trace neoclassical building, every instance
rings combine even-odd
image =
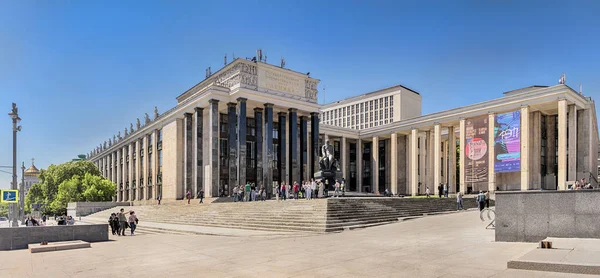
[[[415,195],[424,193],[427,187],[435,193],[439,184],[447,184],[451,191],[565,189],[572,180],[584,178],[597,186],[598,131],[593,100],[562,84],[554,86],[535,86],[507,92],[493,100],[426,115],[421,115],[421,96],[411,89],[398,85],[325,105],[317,104],[317,80],[308,75],[258,61],[236,59],[177,97],[178,105],[160,115],[157,112],[125,130],[124,137],[119,134],[93,150],[88,156],[99,168],[104,176],[117,184],[116,201],[134,201],[142,203],[160,196],[164,199],[183,199],[188,189],[195,196],[202,188],[207,196],[230,195],[233,185],[249,182],[264,185],[270,195],[275,183],[309,180],[317,170],[321,146],[326,140],[332,144],[350,191],[377,193],[387,189],[396,194]]]

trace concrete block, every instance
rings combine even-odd
[[[91,246],[90,242],[80,241],[68,241],[64,242],[50,242],[46,245],[36,244],[29,244],[28,247],[31,253],[49,252],[54,251],[69,250],[73,249],[86,248],[90,248]]]

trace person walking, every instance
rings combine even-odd
[[[160,193],[157,197],[158,205],[161,205],[161,196]]]
[[[127,225],[128,220],[123,208],[121,208],[119,214],[118,213],[119,225],[120,231],[119,231],[122,236],[125,236],[125,231],[127,228],[128,223]]]
[[[446,184],[445,183],[443,187],[444,193],[444,197],[447,198],[448,198],[448,185]]]
[[[483,192],[483,191],[480,190],[478,195],[477,197],[477,201],[479,206],[479,210],[482,211],[484,209],[485,201],[485,196]]]
[[[462,192],[459,191],[456,196],[457,196],[457,210],[464,210],[463,203],[463,197]]]
[[[115,223],[114,224],[116,216],[116,214],[115,213],[111,213],[111,214],[108,221],[111,228],[112,235],[114,235],[116,234]]]
[[[426,198],[430,198],[430,191],[428,187],[426,187]]]
[[[281,191],[281,184],[277,185],[276,185],[274,189],[274,190],[276,194],[276,200],[279,201],[280,201]]]
[[[440,183],[437,188],[438,190],[438,197],[441,199],[443,195],[443,187],[441,183]]]
[[[317,194],[316,190],[317,188],[317,184],[314,179],[315,178],[312,178],[311,187],[311,193],[313,194],[312,198],[316,198]]]
[[[136,216],[134,211],[131,211],[129,217],[129,222],[131,233],[131,235],[134,235],[135,230],[137,226],[138,220],[138,218]]]
[[[199,204],[202,204],[203,202],[204,195],[204,191],[205,190],[201,189],[200,190],[198,193],[198,198],[200,199]]]
[[[345,180],[342,180],[340,187],[342,196],[343,196],[344,198],[346,189]]]
[[[485,198],[486,208],[489,208],[490,196],[490,194],[488,190],[485,194]]]
[[[192,195],[190,190],[188,188],[187,194],[186,192],[186,196],[188,203],[189,205],[191,200],[191,195]]]
[[[334,196],[335,198],[339,198],[340,192],[340,185],[339,181],[336,181],[335,185],[334,186]]]

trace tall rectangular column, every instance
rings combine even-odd
[[[349,162],[347,147],[347,138],[343,136],[341,138],[341,146],[340,150],[341,154],[340,159],[341,157],[341,169],[343,177],[346,181],[346,186],[348,186],[349,180],[348,182],[349,174],[348,168]]]
[[[356,148],[356,153],[357,159],[356,157],[357,171],[357,192],[362,192],[363,186],[363,171],[364,173],[363,164],[363,150],[362,141],[361,139],[357,139]]]
[[[244,184],[248,183],[246,174],[247,168],[247,148],[246,144],[247,140],[247,119],[246,98],[238,98],[237,128],[238,132],[237,150],[238,160],[237,167],[238,165],[237,179],[239,183]],[[232,189],[231,185],[228,187]]]
[[[150,191],[151,186],[148,186],[149,184],[148,178],[149,174],[149,168],[148,159],[149,155],[147,150],[148,150],[149,145],[148,140],[148,136],[144,135],[142,140],[142,149],[140,150],[143,154],[143,157],[140,157],[141,160],[143,165],[143,169],[142,173],[143,185],[146,190],[145,195],[145,199],[148,200],[152,198],[154,197]]]
[[[135,142],[131,142],[129,145],[128,150],[128,180],[130,188],[130,198],[131,202],[136,200],[135,191],[135,187],[137,187],[132,184],[135,178],[134,173],[134,167],[133,150],[135,146]]]
[[[448,167],[448,175],[447,173],[448,180],[448,184],[449,192],[455,193],[456,191],[456,137],[454,127],[450,126],[448,129]]]
[[[184,183],[183,187],[184,197],[187,192],[192,190],[192,180],[193,172],[192,168],[193,164],[192,162],[193,158],[193,152],[192,148],[193,140],[193,130],[192,113],[185,113],[184,116]],[[180,186],[179,184],[175,186]]]
[[[496,187],[495,170],[495,143],[494,145],[495,137],[494,131],[495,125],[495,113],[489,113],[488,116],[488,192],[495,192]]]
[[[398,177],[397,179],[398,171],[398,155],[397,150],[398,148],[397,135],[394,131],[391,135],[390,141],[391,151],[390,153],[391,157],[390,181],[391,193],[395,195],[396,194],[398,194]]]
[[[273,104],[269,103],[264,104],[265,109],[264,122],[265,123],[264,130],[264,157],[263,166],[264,164],[263,173],[263,177],[268,197],[272,196],[273,192],[273,170],[271,166],[274,160],[273,155]]]
[[[263,172],[263,116],[262,118],[263,112],[263,108],[254,108],[255,133],[255,163],[254,167],[256,172],[256,182],[257,186],[268,186],[264,183]]]
[[[131,164],[132,164],[129,159],[131,156],[131,148],[132,150],[131,144],[130,144],[125,147],[123,147],[123,152],[124,170],[123,172],[124,176],[123,178],[125,181],[126,188],[128,196],[128,201],[132,201],[132,197],[131,194],[132,190],[131,185],[132,180],[131,175]]]
[[[434,126],[434,134],[433,132],[434,140],[434,149],[433,147],[434,153],[433,159],[434,165],[433,170],[434,180],[433,184],[435,189],[440,185],[441,181],[441,130],[441,126],[438,122]]]
[[[371,193],[375,193],[379,192],[379,141],[377,136],[373,136],[372,146],[372,150],[371,152],[372,156],[371,160],[372,164],[372,172],[371,170],[372,178],[372,184]]]
[[[410,168],[411,196],[417,196],[418,194],[417,189],[418,191],[418,176],[417,178],[418,162],[417,158],[418,154],[417,152],[418,136],[418,130],[414,128],[411,129],[410,148]]]
[[[300,180],[304,180],[308,181],[311,179],[307,173],[309,173],[307,164],[308,158],[308,151],[309,151],[308,147],[307,132],[308,134],[307,127],[307,116],[301,116],[300,119],[300,176]]]
[[[573,181],[577,180],[577,136],[578,132],[577,125],[577,109],[576,105],[569,105],[568,110],[568,156],[568,170],[567,181]]]
[[[152,137],[152,175],[153,189],[155,193],[154,194],[155,198],[159,197],[159,195],[162,199],[162,190],[159,188],[158,183],[158,171],[159,167],[158,158],[158,130],[153,130],[151,135]]]
[[[209,144],[208,153],[209,161],[207,161],[207,170],[205,171],[207,184],[207,196],[218,197],[219,177],[219,123],[218,100],[212,98],[209,102],[208,120],[209,127],[208,138]]]
[[[529,139],[530,135],[529,128],[529,106],[523,105],[521,108],[521,127],[520,131],[521,139],[521,159],[520,163],[521,171],[521,190],[524,191],[528,190],[530,181],[529,179],[530,177],[529,173],[530,163],[529,165],[530,160]]]
[[[292,183],[296,182],[301,183],[300,176],[300,171],[298,163],[298,126],[297,109],[293,108],[289,108],[289,156],[289,170],[288,168],[290,182]]]
[[[195,152],[195,158],[193,164],[193,170],[195,173],[194,187],[196,196],[201,190],[205,191],[203,179],[203,123],[204,121],[203,117],[204,109],[199,107],[195,107],[195,129],[194,133],[195,137]]]
[[[142,172],[141,165],[140,146],[141,148],[140,140],[142,139],[136,139],[135,144],[135,174],[134,172],[136,183],[136,191],[137,197],[136,195],[137,200],[143,200],[144,193],[143,190],[144,187],[142,183],[140,178],[143,177]]]
[[[284,182],[288,182],[286,178],[286,120],[286,112],[278,112],[278,133],[279,137],[278,152],[278,161],[277,159],[279,174],[279,183]]]
[[[437,186],[440,184],[435,184],[435,173],[434,175],[435,167],[435,158],[436,160],[435,151],[435,140],[433,132],[431,130],[426,132],[427,134],[427,161],[426,172],[425,172],[427,180],[427,185],[432,193],[437,196],[438,192]]]
[[[311,137],[310,141],[311,151],[310,149],[311,154],[311,158],[309,162],[309,172],[310,178],[314,178],[314,174],[317,170],[317,162],[319,155],[319,113],[315,112],[310,113],[311,117]]]
[[[459,168],[459,180],[460,184],[459,186],[460,192],[464,194],[465,192],[465,145],[466,141],[465,132],[465,119],[461,118],[460,120],[459,129],[459,145],[460,143],[459,150]]]
[[[119,202],[123,201],[123,197],[122,192],[123,189],[121,183],[122,185],[121,172],[121,164],[120,166],[121,158],[121,153],[120,149],[117,149],[115,159],[115,177],[115,181],[117,189],[117,197],[118,195],[117,201]]]
[[[566,190],[567,168],[567,117],[567,103],[566,99],[560,99],[558,102],[558,182],[557,186],[559,190]]]
[[[228,179],[228,184],[229,192],[224,193],[232,196],[232,188],[246,182],[244,181],[238,181],[237,156],[237,147],[238,149],[237,140],[237,118],[236,103],[231,103],[231,102],[227,104],[228,118],[228,160],[229,164]]]

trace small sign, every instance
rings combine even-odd
[[[0,192],[1,197],[0,201],[4,203],[18,203],[18,190],[1,190]]]

